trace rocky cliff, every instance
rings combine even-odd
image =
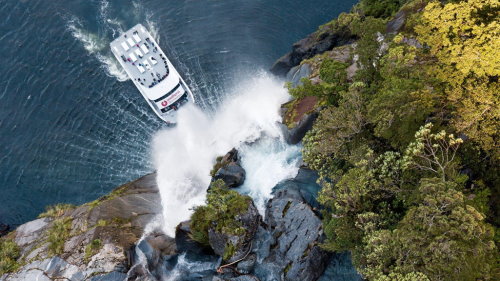
[[[141,237],[148,222],[161,212],[161,204],[154,173],[119,187],[109,194],[97,200],[78,207],[63,205],[53,208],[36,220],[23,224],[3,238],[13,241],[19,246],[18,269],[14,272],[3,274],[0,280],[37,280],[41,281],[50,280],[124,280],[131,265],[131,259],[135,244]]]

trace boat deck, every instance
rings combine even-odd
[[[131,77],[133,79],[146,88],[153,88],[166,78],[169,74],[169,70],[166,58],[149,33],[142,25],[136,25],[135,27],[129,30],[111,43],[111,47],[123,63],[122,63]]]

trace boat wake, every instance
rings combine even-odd
[[[105,0],[99,2],[98,32],[94,32],[85,27],[84,22],[74,15],[69,16],[65,16],[68,30],[77,41],[81,42],[89,56],[93,56],[98,60],[108,76],[116,78],[120,82],[129,80],[128,76],[110,51],[109,44],[112,40],[124,32],[127,23],[121,19],[110,15],[111,10],[109,1]],[[146,10],[139,2],[133,1],[134,8],[133,17],[135,21],[129,26],[132,26],[139,22],[143,22],[157,42],[159,41],[159,30],[156,23],[153,21],[151,12]]]
[[[281,180],[294,176],[298,172],[297,163],[299,148],[286,145],[278,124],[280,120],[279,108],[289,97],[281,82],[274,79],[267,74],[261,73],[243,83],[222,103],[217,111],[211,116],[192,105],[185,106],[179,110],[177,127],[158,132],[153,139],[152,152],[163,206],[164,228],[165,233],[173,237],[176,226],[181,222],[188,219],[194,206],[203,204],[207,188],[211,180],[210,172],[216,157],[224,154],[234,147],[242,150],[242,164],[248,172],[246,183],[242,190],[254,197],[261,206],[269,196],[273,186]]]

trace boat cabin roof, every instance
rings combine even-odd
[[[167,58],[163,53],[150,33],[140,24],[138,24],[115,39],[111,44],[112,49],[131,78],[141,85],[150,99],[155,99],[164,94],[165,89],[156,89],[155,86],[169,84],[167,88],[173,87],[179,83],[179,79],[175,77],[177,79],[168,79],[170,72]],[[165,80],[173,80],[171,81],[166,81],[162,83]]]

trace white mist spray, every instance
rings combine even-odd
[[[248,175],[245,187],[253,197],[264,198],[270,194],[270,188],[283,179],[295,175],[297,171],[296,166],[287,154],[298,152],[298,148],[289,149],[283,142],[280,129],[278,123],[281,119],[279,112],[280,105],[288,100],[288,94],[282,83],[273,79],[267,75],[263,74],[251,79],[246,83],[242,83],[231,97],[223,103],[212,118],[194,106],[186,106],[179,111],[178,118],[178,125],[174,128],[161,131],[153,139],[153,155],[155,166],[157,170],[157,180],[162,200],[165,221],[164,230],[168,235],[173,236],[177,224],[188,219],[194,206],[203,204],[210,179],[209,173],[217,156],[224,154],[234,147],[243,149],[243,165],[247,170]],[[256,153],[252,159],[252,145],[248,144],[258,140],[255,146],[262,153]],[[265,141],[274,143],[276,149],[269,149],[263,152],[261,148],[269,148]],[[252,169],[259,165],[258,161],[262,163],[267,169],[261,169],[257,172]],[[263,164],[270,159],[273,164]],[[252,184],[260,185],[253,189]]]

